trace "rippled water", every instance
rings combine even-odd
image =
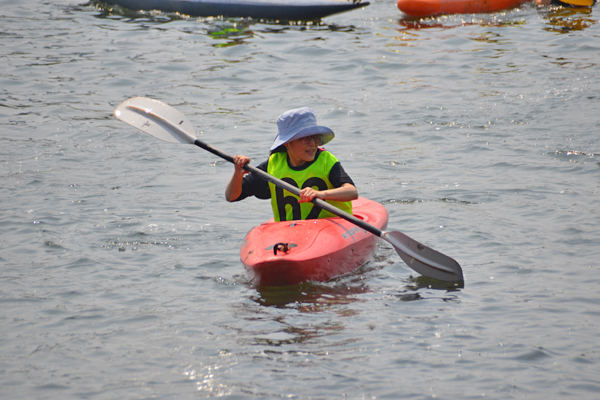
[[[0,244],[0,398],[179,399],[214,397],[275,399],[522,398],[596,398],[600,392],[598,334],[600,268],[600,117],[600,31],[597,7],[588,12],[537,8],[531,3],[503,13],[405,20],[392,1],[373,1],[369,7],[324,19],[321,24],[283,24],[252,21],[187,18],[175,15],[102,10],[102,5],[65,2],[4,1],[0,21],[0,187],[2,240]],[[275,132],[274,120],[284,110],[307,104],[338,136],[327,147],[341,159],[362,195],[384,203],[390,214],[389,226],[457,259],[465,269],[465,287],[455,288],[417,277],[385,243],[374,261],[353,274],[326,283],[287,288],[258,288],[247,283],[237,252],[246,231],[270,217],[270,204],[253,199],[233,205],[224,202],[224,186],[233,168],[196,147],[164,144],[116,120],[111,113],[121,101],[136,95],[153,97],[177,107],[191,119],[200,138],[228,153],[250,155],[257,163],[264,159]]]

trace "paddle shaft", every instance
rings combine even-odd
[[[348,221],[373,234],[379,237],[383,237],[383,231],[348,213],[334,206],[319,198],[313,198],[312,203],[321,208]],[[257,175],[263,179],[295,195],[299,196],[300,190],[296,187],[271,175],[266,172],[248,164],[246,164],[243,168]],[[230,162],[234,163],[233,157],[217,149],[198,139],[195,139],[194,144],[209,152]]]

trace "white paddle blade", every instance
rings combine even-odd
[[[127,100],[117,107],[114,112],[115,117],[157,138],[167,142],[175,143],[194,144],[196,138],[194,134],[194,129],[191,123],[185,115],[174,108],[160,101],[153,99],[141,97],[135,97]]]
[[[458,263],[453,259],[420,243],[400,232],[394,231],[390,232],[385,232],[382,237],[384,239],[394,246],[398,254],[409,267],[424,276],[444,281],[455,282],[464,281],[462,269]]]

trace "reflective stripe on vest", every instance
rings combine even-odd
[[[319,191],[326,190],[334,188],[329,179],[329,174],[334,164],[338,162],[337,158],[327,151],[321,151],[316,161],[304,170],[299,171],[291,169],[287,160],[288,156],[286,152],[273,153],[269,158],[267,172],[272,175],[300,189],[311,187]],[[299,197],[269,183],[269,187],[271,194],[271,202],[275,221],[287,221],[335,217],[335,215],[316,206],[312,203],[299,203]],[[352,215],[352,207],[351,202],[327,201],[329,203]]]

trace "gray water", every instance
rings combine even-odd
[[[193,399],[197,398],[262,399],[599,399],[600,257],[600,32],[598,7],[588,12],[536,7],[530,3],[502,13],[405,20],[393,1],[373,0],[370,7],[326,18],[319,24],[284,24],[237,20],[203,19],[157,13],[130,13],[64,0],[44,2],[3,0],[0,21],[0,272],[0,399]],[[374,260],[352,274],[327,282],[275,289],[249,285],[238,255],[245,232],[270,217],[270,203],[252,199],[229,205],[222,194],[233,167],[196,147],[163,143],[113,118],[115,106],[132,96],[154,97],[183,111],[195,125],[197,137],[230,154],[248,154],[256,165],[265,158],[276,131],[275,120],[283,110],[306,105],[316,110],[319,122],[332,128],[338,136],[326,147],[340,158],[362,195],[385,204],[390,214],[389,230],[398,230],[460,261],[466,276],[463,288],[423,279],[405,265],[389,245],[382,243]]]

